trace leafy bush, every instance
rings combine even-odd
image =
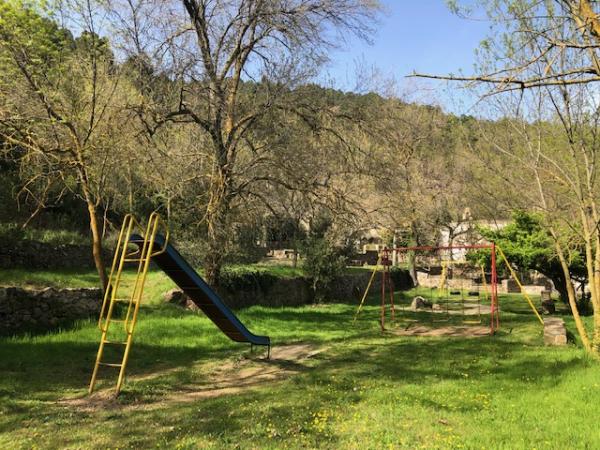
[[[395,289],[410,289],[414,287],[414,283],[412,278],[410,275],[409,271],[404,268],[398,267],[391,267],[390,274],[391,279]]]
[[[503,250],[511,264],[520,271],[536,270],[552,280],[563,301],[567,302],[566,284],[562,267],[556,255],[552,238],[543,224],[544,220],[543,215],[522,211],[515,211],[512,215],[512,221],[502,229],[496,229],[482,227],[478,228],[479,233],[489,241],[494,241]],[[587,274],[585,267],[584,249],[574,247],[570,253],[569,270],[572,276],[578,279],[587,279]],[[487,268],[491,267],[491,253],[487,251],[470,252],[467,256],[468,260],[482,264]],[[507,278],[511,276],[502,260],[498,258],[497,267],[500,277]]]
[[[247,291],[256,288],[262,291],[266,291],[274,284],[277,279],[277,277],[263,269],[240,267],[225,267],[221,272],[219,283],[221,287],[233,291]]]
[[[303,253],[304,257],[303,264],[304,271],[312,279],[312,287],[315,292],[315,298],[321,301],[323,292],[334,279],[345,271],[346,263],[346,259],[342,250],[331,245],[326,238],[320,237],[309,237],[304,244]]]
[[[585,293],[587,294],[582,296],[583,297],[578,298],[576,303],[578,312],[583,316],[591,316],[593,313],[593,307],[589,293]]]
[[[90,241],[89,237],[79,232],[65,229],[44,229],[29,227],[23,229],[18,223],[0,223],[0,238],[6,241],[10,241],[14,242],[26,240],[46,243],[56,245],[89,245]]]
[[[0,223],[0,239],[6,242],[14,242],[22,240],[25,238],[25,233],[21,227],[14,223]]]

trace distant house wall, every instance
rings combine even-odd
[[[484,244],[488,242],[481,237],[477,231],[477,227],[484,227],[498,230],[506,226],[511,221],[507,220],[471,220],[465,219],[464,221],[451,223],[446,227],[440,227],[438,231],[439,236],[439,240],[436,245],[439,246]],[[363,251],[368,250],[381,250],[385,247],[383,237],[387,228],[381,227],[374,227],[364,231],[357,242],[357,248]],[[462,249],[453,249],[451,259],[456,260],[460,260],[464,258],[468,250]],[[450,253],[446,256],[450,260]],[[451,229],[453,238],[450,237],[451,233]]]

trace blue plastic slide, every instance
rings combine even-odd
[[[235,342],[246,342],[257,345],[270,347],[270,338],[266,336],[259,336],[252,334],[230,309],[225,305],[221,299],[185,260],[171,244],[167,244],[165,251],[151,258],[184,292],[215,324],[225,334]],[[141,248],[144,239],[138,235],[132,235],[129,241]],[[155,238],[155,248],[164,246],[165,238],[158,234]]]

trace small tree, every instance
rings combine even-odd
[[[22,149],[20,160],[23,171],[28,177],[27,188],[57,184],[71,191],[84,202],[87,208],[92,239],[93,258],[104,289],[108,282],[102,254],[102,230],[98,222],[98,210],[104,199],[108,176],[114,174],[118,166],[119,138],[123,137],[130,118],[119,105],[130,102],[132,92],[121,78],[107,40],[97,34],[96,24],[97,14],[91,1],[78,4],[67,2],[62,4],[61,16],[72,22],[75,27],[83,32],[76,40],[67,29],[59,26],[52,18],[57,11],[48,8],[42,3],[15,1],[0,3],[0,132],[5,143]]]
[[[306,240],[303,246],[303,267],[306,273],[312,279],[312,287],[315,293],[315,298],[319,301],[323,299],[324,291],[336,277],[344,272],[346,265],[346,258],[343,254],[343,251],[333,246],[325,237],[315,236],[313,235]]]
[[[565,276],[555,249],[553,238],[543,224],[543,219],[540,214],[517,211],[513,213],[511,224],[501,229],[479,228],[480,233],[483,237],[496,243],[504,252],[511,263],[521,270],[535,270],[551,279],[563,302],[568,303],[568,295]],[[584,282],[586,278],[585,263],[580,252],[572,252],[569,267],[572,280],[576,278]],[[485,256],[489,259],[489,252],[484,252]]]

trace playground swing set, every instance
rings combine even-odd
[[[490,334],[495,334],[500,328],[500,312],[498,300],[498,281],[497,260],[499,255],[512,279],[514,279],[539,322],[543,325],[543,320],[535,307],[531,298],[525,291],[522,284],[501,248],[493,242],[487,244],[440,246],[420,246],[389,248],[384,248],[381,252],[355,314],[353,322],[357,320],[375,280],[377,273],[381,273],[381,294],[379,323],[382,331],[386,331],[386,318],[388,309],[391,322],[395,322],[396,316],[395,292],[391,271],[393,260],[402,260],[412,253],[415,260],[419,254],[442,269],[437,287],[430,286],[430,298],[432,305],[431,322],[446,322],[450,320],[450,314],[458,312],[450,308],[450,304],[460,303],[460,311],[463,324],[479,324],[483,322],[482,305],[489,303],[489,322]],[[454,267],[470,265],[464,258],[455,259],[455,255],[462,255],[471,250],[490,251],[490,269],[488,274],[482,264],[471,269],[472,276],[476,271],[477,275],[469,277],[473,283],[465,290],[465,278],[461,278],[459,286],[450,282],[453,278]],[[433,315],[434,304],[438,308]]]
[[[443,260],[441,276],[437,288],[430,286],[430,299],[436,297],[437,305],[444,305],[440,312],[444,315],[439,318],[435,318],[432,314],[432,322],[448,322],[450,319],[450,303],[460,302],[460,310],[462,313],[462,322],[465,324],[482,324],[482,300],[487,303],[489,299],[488,285],[486,279],[485,267],[481,264],[476,270],[477,277],[471,277],[472,282],[478,281],[476,285],[476,289],[473,289],[473,283],[469,288],[465,289],[464,283],[465,279],[461,278],[460,287],[455,286],[449,287],[449,278],[452,278],[452,267],[460,265],[463,266],[469,264],[465,259],[459,260]],[[469,316],[476,316],[476,318],[470,319],[466,319],[467,311]],[[467,293],[465,297],[465,290]]]

